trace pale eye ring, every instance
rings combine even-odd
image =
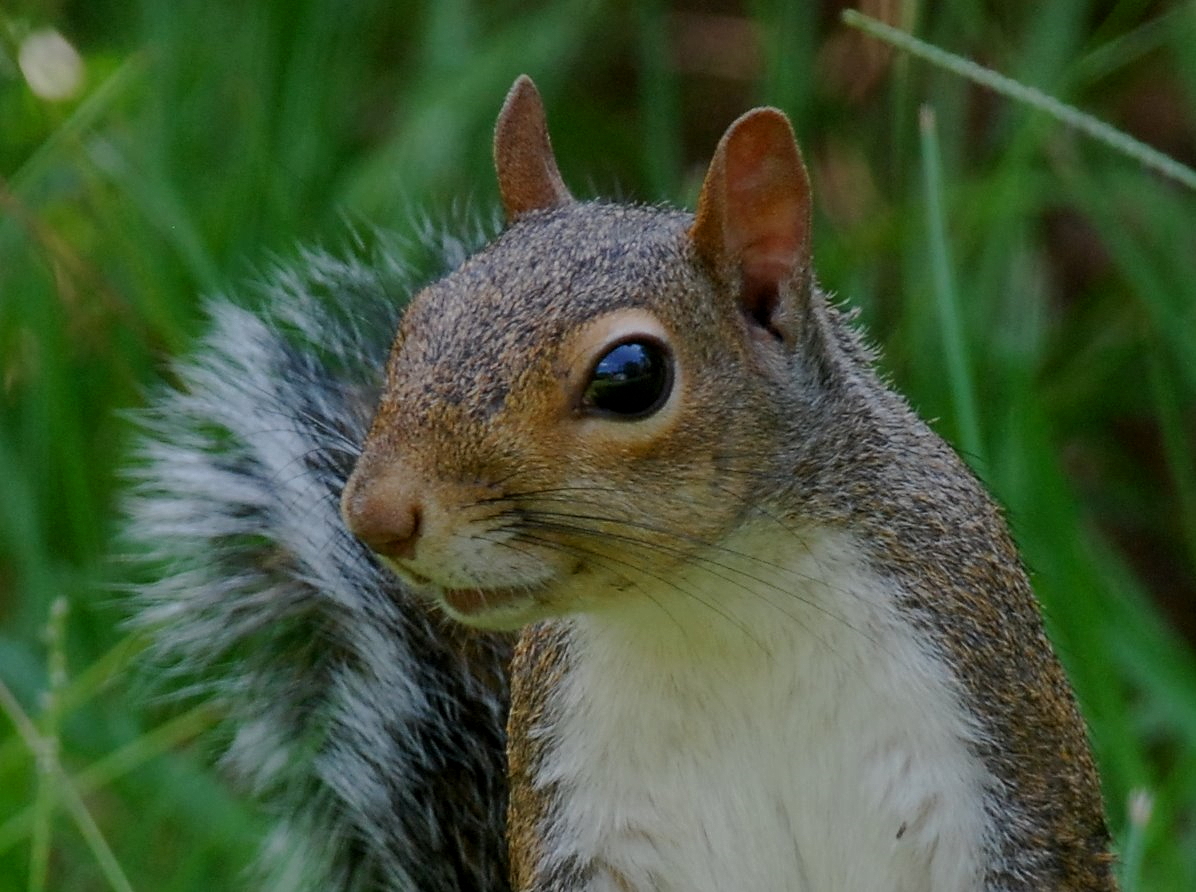
[[[673,359],[667,347],[657,339],[643,335],[635,335],[608,347],[595,363],[583,393],[583,407],[592,413],[620,420],[638,420],[652,415],[665,405],[673,387]]]

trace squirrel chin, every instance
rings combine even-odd
[[[454,589],[438,589],[435,593],[435,600],[447,614],[457,621],[473,627],[498,631],[515,630],[543,617],[548,611],[537,601],[534,591],[525,587],[521,588],[493,589],[472,588]]]

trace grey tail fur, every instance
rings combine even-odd
[[[159,395],[146,411],[129,506],[129,531],[154,580],[136,589],[134,625],[150,630],[157,667],[183,678],[189,690],[215,700],[226,714],[224,766],[278,817],[263,850],[260,888],[279,890],[414,890],[418,892],[495,892],[507,889],[505,731],[509,638],[465,632],[412,598],[342,526],[337,503],[370,419],[400,305],[417,282],[394,252],[383,252],[367,262],[309,252],[294,270],[275,274],[253,311],[223,298],[211,303],[212,328],[192,359],[176,366],[177,386]],[[456,265],[466,249],[452,241],[436,247],[441,264]]]

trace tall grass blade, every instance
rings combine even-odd
[[[909,34],[849,8],[843,11],[842,20],[848,25],[859,29],[900,49],[1003,95],[1042,111],[1082,133],[1137,161],[1146,167],[1196,192],[1196,171],[1180,162],[1091,115],[1066,104],[1036,88],[1028,86],[969,60],[922,41]]]
[[[960,317],[958,293],[952,271],[952,263],[946,234],[945,211],[943,205],[942,165],[934,111],[924,105],[919,117],[923,165],[928,247],[940,333],[946,364],[961,449],[983,468],[987,467],[976,406],[975,390],[967,339]]]

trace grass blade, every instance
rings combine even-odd
[[[942,164],[934,113],[931,108],[924,106],[919,116],[923,163],[928,249],[932,272],[936,308],[961,449],[982,468],[986,467],[975,397],[975,390],[967,339],[960,319],[958,295],[952,272],[952,264],[946,234],[945,214],[943,203]]]
[[[857,28],[902,50],[1012,99],[1044,112],[1061,122],[1127,156],[1136,160],[1145,167],[1196,191],[1196,171],[1122,131],[1043,92],[964,58],[924,42],[907,33],[853,10],[843,10],[842,19],[847,25]]]

